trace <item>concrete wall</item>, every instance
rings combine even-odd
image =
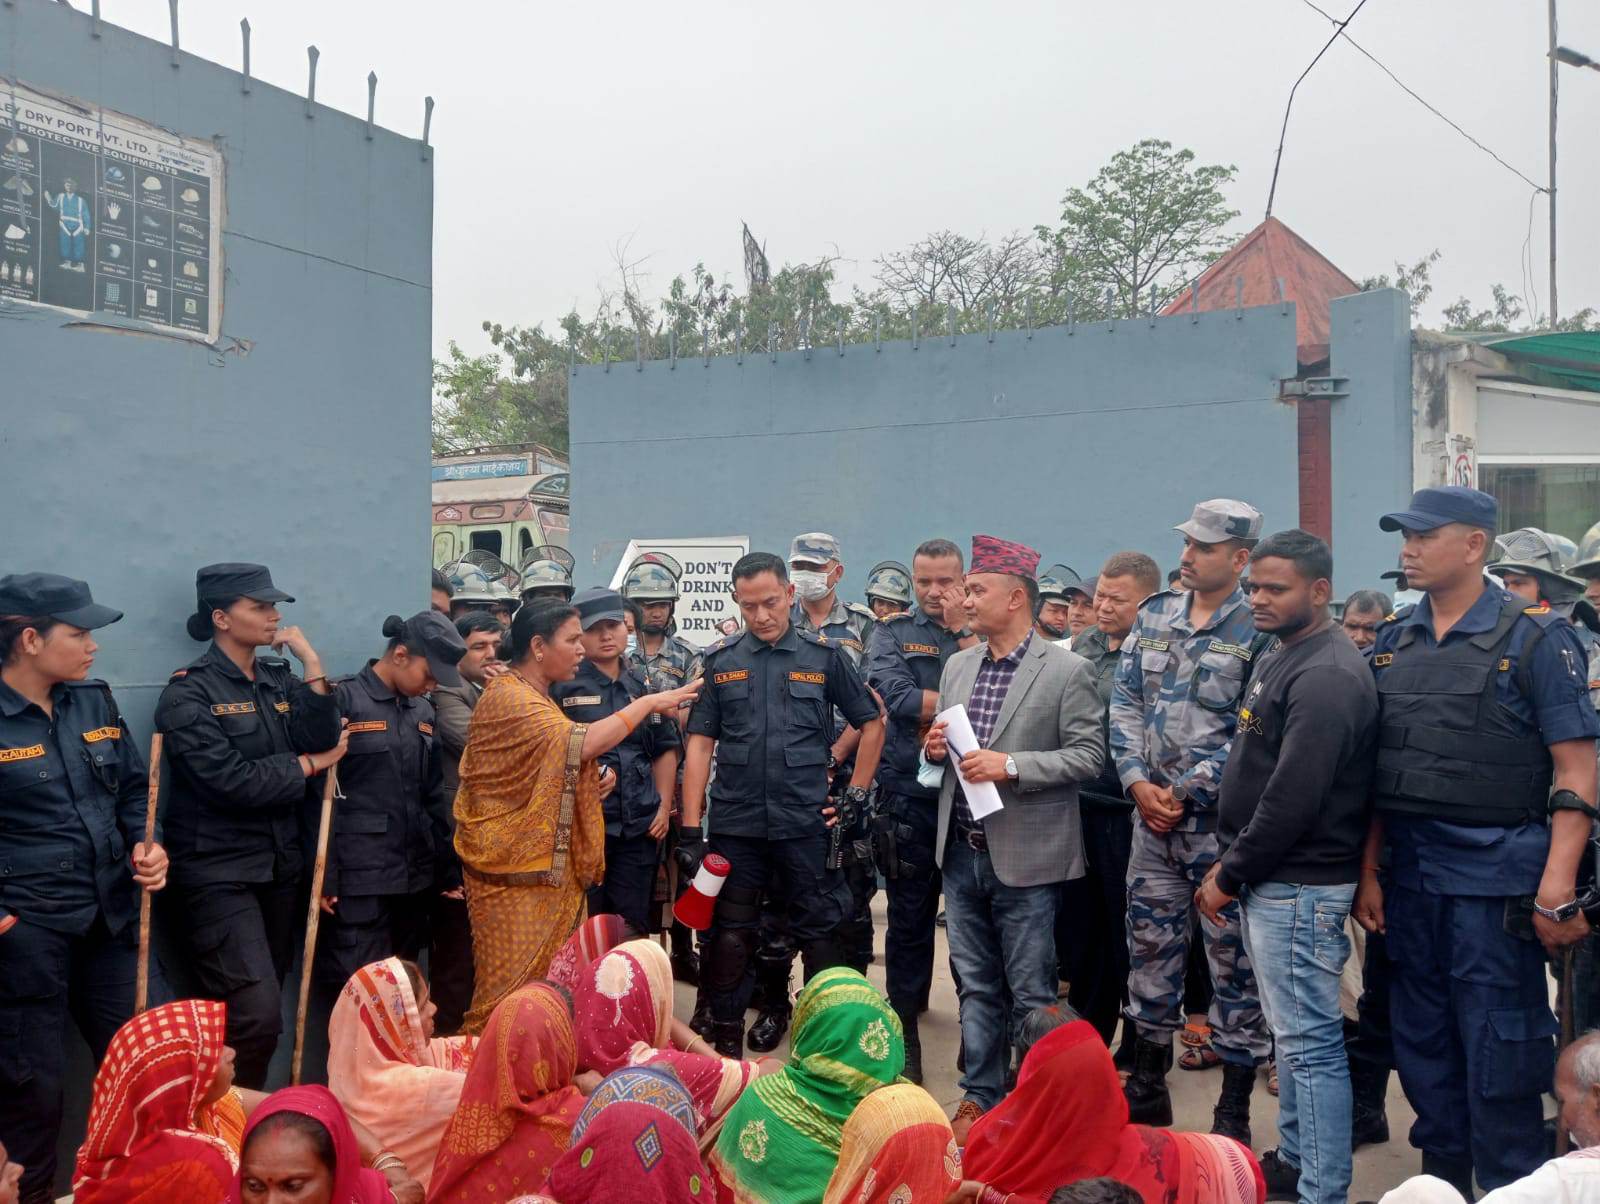
[[[1117,549],[1138,548],[1174,568],[1181,544],[1171,526],[1186,519],[1196,499],[1239,496],[1263,510],[1268,531],[1298,524],[1295,412],[1277,397],[1279,381],[1296,373],[1294,307],[1276,306],[1024,332],[922,338],[920,346],[899,342],[779,354],[661,362],[579,366],[572,388],[573,541],[580,585],[606,580],[629,537],[748,533],[755,547],[785,553],[793,533],[828,529],[844,542],[846,597],[859,598],[867,569],[882,558],[908,559],[917,541],[939,534],[965,543],[976,530],[1025,541],[1088,575]],[[1356,380],[1351,399],[1334,403],[1336,510],[1366,510],[1409,486],[1409,451],[1386,447],[1409,433],[1409,358],[1403,294],[1370,294],[1335,303],[1336,361]],[[1371,583],[1390,560],[1347,514],[1339,524],[1339,588]],[[1385,450],[1364,446],[1374,430]]]
[[[331,670],[351,671],[380,649],[384,614],[427,605],[432,169],[414,140],[379,128],[367,140],[364,121],[320,106],[308,120],[303,98],[254,80],[247,95],[236,72],[185,53],[175,70],[167,47],[105,23],[96,40],[87,14],[44,0],[0,6],[0,75],[220,144],[226,160],[224,335],[217,346],[83,325],[58,312],[0,302],[0,500],[7,522],[0,572],[48,569],[88,579],[98,599],[127,611],[126,620],[104,632],[96,672],[110,680],[142,739],[160,686],[201,650],[183,632],[197,566],[222,559],[263,561],[299,603],[285,608],[286,620],[304,627]]]

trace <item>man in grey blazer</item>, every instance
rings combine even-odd
[[[963,1098],[952,1123],[961,1142],[972,1122],[999,1102],[1004,1092],[1010,1044],[1030,1010],[1055,1003],[1057,980],[1053,932],[1061,883],[1084,874],[1077,783],[1095,778],[1104,760],[1099,697],[1093,671],[1085,659],[1033,634],[1039,553],[1023,545],[975,535],[964,607],[970,627],[988,641],[950,656],[941,676],[938,708],[964,705],[980,746],[961,757],[960,772],[971,782],[993,782],[1003,807],[983,818],[975,818],[960,786],[942,722],[932,725],[924,751],[930,762],[947,762],[939,799],[937,850],[943,875],[950,957],[959,979],[960,1018],[965,1055]]]

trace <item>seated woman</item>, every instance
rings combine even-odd
[[[536,982],[511,993],[492,1011],[469,1069],[457,1111],[447,1127],[432,1172],[431,1203],[472,1204],[537,1192],[570,1142],[571,1129],[584,1105],[584,1092],[572,1083],[577,1070],[577,1051],[568,1004],[555,987]]]
[[[986,1185],[978,1199],[986,1204],[1044,1204],[1058,1187],[1084,1179],[1108,1177],[1134,1187],[1148,1204],[1261,1204],[1267,1194],[1259,1165],[1248,1149],[1230,1138],[1129,1124],[1127,1104],[1111,1055],[1091,1025],[1079,1019],[1045,1033],[1025,1056],[1013,1093],[972,1125],[963,1159],[965,1177]]]
[[[591,917],[580,925],[557,952],[549,964],[544,980],[562,987],[570,992],[575,990],[582,975],[597,960],[622,942],[629,939],[629,930],[622,917],[612,914],[600,914]]]
[[[961,1184],[962,1162],[950,1124],[938,1102],[918,1085],[896,1084],[871,1092],[853,1111],[843,1128],[839,1161],[824,1195],[824,1204],[943,1204]]]
[[[435,1008],[420,970],[411,962],[391,958],[360,968],[345,985],[333,1010],[329,1027],[328,1085],[351,1119],[363,1124],[408,1166],[425,1191],[429,1185],[439,1144],[458,1105],[477,1038],[469,1037],[433,1038]]]
[[[750,1082],[764,1072],[760,1063],[725,1058],[672,1014],[673,976],[669,954],[653,940],[639,939],[619,945],[590,966],[574,987],[574,1007],[580,1068],[606,1074],[628,1065],[668,1066],[691,1093],[699,1118],[698,1129],[702,1150],[711,1148],[728,1110]],[[775,1071],[782,1064],[768,1059],[764,1066]]]
[[[642,1066],[621,1069],[606,1076],[590,1095],[572,1130],[572,1142],[574,1147],[602,1110],[619,1102],[641,1103],[654,1107],[675,1119],[693,1136],[698,1136],[698,1116],[689,1091],[671,1070],[663,1067]]]
[[[308,1085],[283,1089],[266,1097],[254,1111],[243,1135],[239,1170],[227,1198],[227,1204],[260,1204],[291,1198],[299,1204],[422,1204],[425,1196],[421,1186],[397,1169],[398,1159],[377,1169],[363,1169],[355,1131],[335,1097],[323,1086]]]
[[[603,1109],[553,1168],[545,1193],[564,1204],[608,1204],[622,1200],[630,1204],[714,1204],[717,1200],[693,1135],[649,1104],[619,1099]]]
[[[837,966],[816,974],[799,993],[793,1016],[791,1060],[780,1072],[760,1077],[738,1098],[729,1113],[708,1164],[723,1198],[746,1204],[820,1204],[840,1156],[843,1126],[862,1099],[879,1088],[894,1082],[904,1068],[904,1041],[900,1020],[879,993],[860,972]]]

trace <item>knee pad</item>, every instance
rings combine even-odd
[[[707,979],[712,993],[725,995],[737,991],[743,982],[755,948],[755,932],[749,929],[724,929],[714,934],[709,950],[711,963]]]

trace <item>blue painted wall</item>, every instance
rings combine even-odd
[[[51,570],[89,579],[98,598],[127,612],[126,620],[104,632],[96,672],[110,680],[142,739],[161,684],[201,650],[183,632],[197,566],[219,560],[261,560],[300,602],[285,608],[286,620],[303,626],[331,670],[352,671],[380,650],[383,617],[427,605],[431,295],[432,168],[415,140],[378,128],[368,141],[364,121],[320,106],[308,120],[303,98],[255,80],[244,95],[238,73],[187,54],[174,70],[168,47],[107,24],[92,38],[88,15],[45,0],[22,0],[0,8],[0,74],[221,145],[226,163],[224,335],[217,346],[77,325],[61,313],[0,302],[0,503],[7,521],[0,571]]]

